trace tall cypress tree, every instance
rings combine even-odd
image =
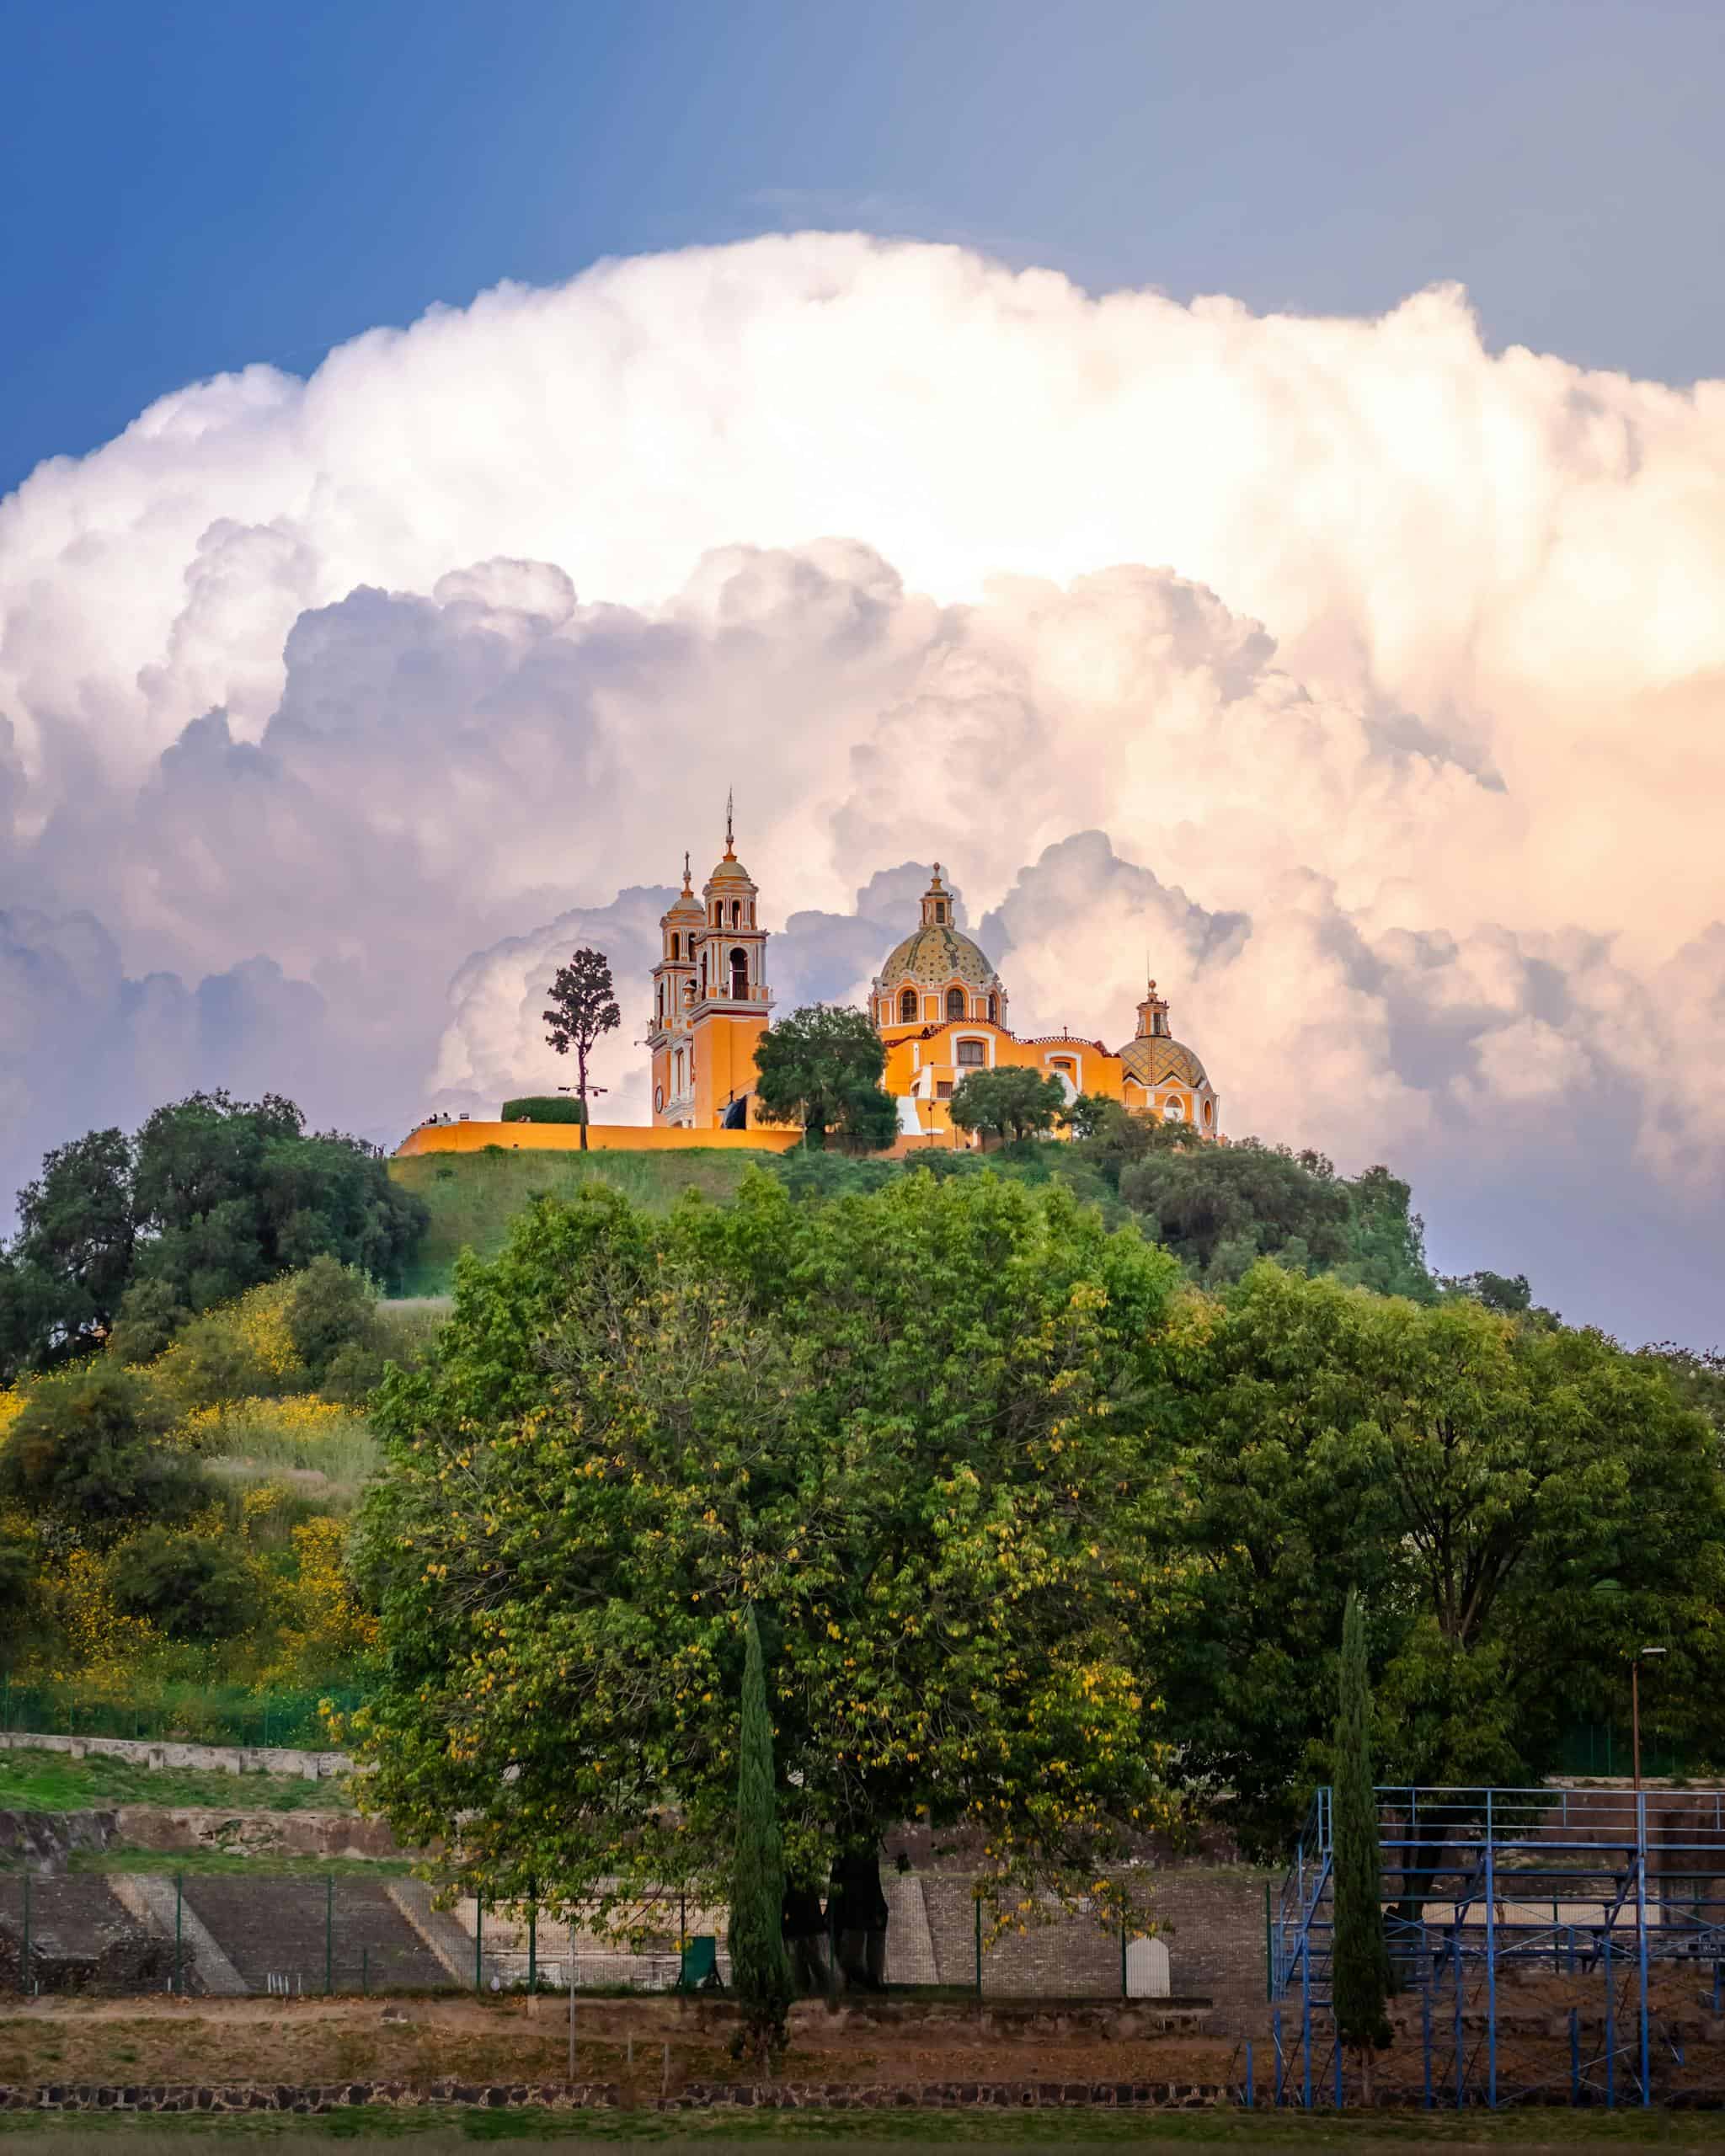
[[[1371,2099],[1371,2052],[1389,2043],[1391,2034],[1386,2008],[1392,1986],[1382,1910],[1381,1864],[1369,1734],[1370,1707],[1364,1617],[1356,1592],[1350,1589],[1345,1610],[1332,1783],[1333,1896],[1332,1994],[1338,2039],[1359,2052],[1364,2095]]]
[[[786,2018],[793,1992],[793,1975],[782,1932],[784,1878],[781,1837],[777,1821],[772,1726],[766,1694],[763,1657],[755,1609],[750,1604],[745,1620],[746,1652],[741,1699],[736,1844],[731,1894],[729,1940],[734,1983],[744,2015],[745,2038],[764,2073],[775,2048],[782,2050],[787,2040]]]

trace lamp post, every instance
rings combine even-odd
[[[1669,1650],[1658,1646],[1642,1645],[1632,1657],[1632,1705],[1633,1787],[1637,1793],[1642,1788],[1638,1689],[1639,1664],[1642,1659],[1663,1657]]]

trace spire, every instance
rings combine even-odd
[[[734,841],[734,790],[728,789],[726,809],[725,859],[735,859]]]
[[[953,918],[950,897],[943,882],[940,864],[937,861],[932,866],[931,882],[921,900],[921,921],[924,926],[947,926]]]
[[[692,895],[692,886],[691,858],[689,851],[686,849],[684,859],[683,882],[683,891],[685,894]]]

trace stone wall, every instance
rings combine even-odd
[[[0,1731],[0,1748],[57,1752],[76,1758],[94,1756],[113,1757],[149,1769],[191,1769],[239,1774],[267,1772],[313,1780],[352,1773],[354,1761],[344,1753],[274,1747],[219,1746],[162,1740],[132,1740],[101,1737]]]

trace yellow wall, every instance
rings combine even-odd
[[[397,1150],[398,1156],[446,1152],[474,1152],[493,1145],[509,1150],[579,1150],[581,1132],[578,1124],[487,1122],[467,1120],[422,1126],[414,1130]],[[734,1130],[658,1127],[591,1125],[588,1132],[590,1150],[651,1150],[734,1149],[782,1151],[799,1143],[802,1133],[794,1129],[771,1129]]]
[[[720,1123],[731,1097],[752,1093],[758,1077],[755,1058],[756,1045],[766,1030],[767,1021],[765,1012],[759,1018],[718,1016],[699,1020],[692,1029],[696,1062],[693,1121],[697,1130],[708,1129]]]

